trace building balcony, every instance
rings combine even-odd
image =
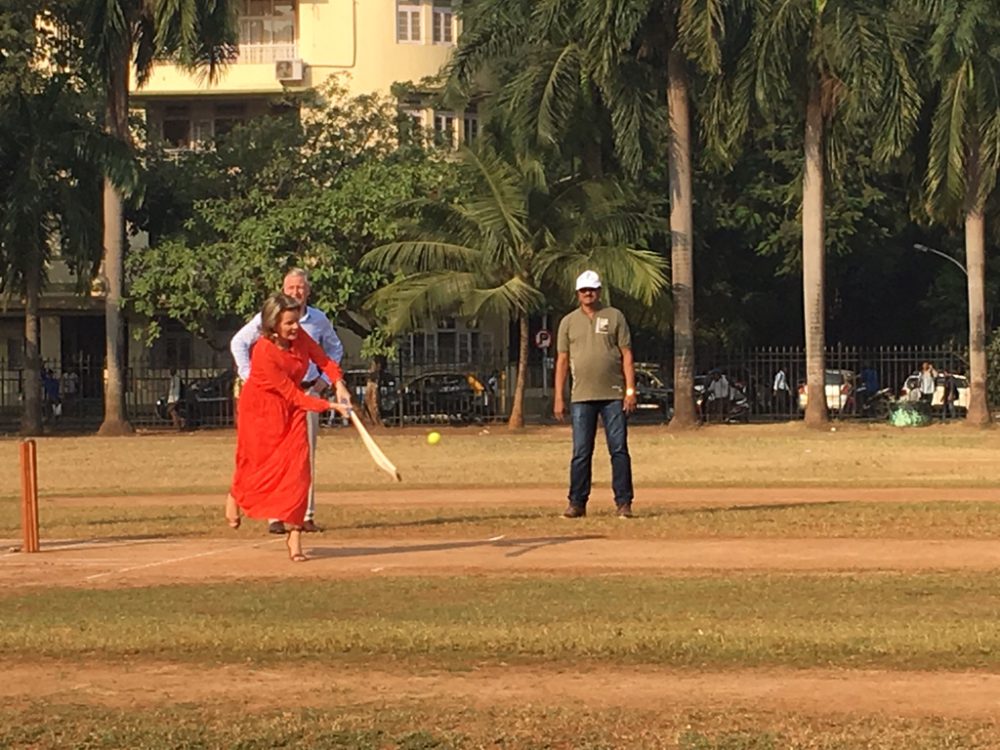
[[[238,57],[234,63],[238,64],[264,64],[271,63],[281,60],[293,60],[298,59],[298,45],[294,43],[240,43],[238,50]]]

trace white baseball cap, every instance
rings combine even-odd
[[[601,281],[599,275],[595,272],[591,270],[586,270],[577,277],[575,285],[575,289],[578,291],[582,289],[597,289],[601,288]]]

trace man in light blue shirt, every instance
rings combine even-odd
[[[329,319],[322,311],[307,305],[310,289],[307,272],[300,268],[293,268],[284,276],[282,292],[296,299],[303,305],[304,313],[300,320],[301,328],[321,346],[328,356],[339,364],[343,356],[343,346]],[[260,336],[261,315],[259,313],[232,337],[230,348],[235,361],[239,377],[244,382],[250,377],[250,350]],[[307,411],[307,423],[312,481],[310,485],[303,531],[313,532],[321,530],[314,522],[315,506],[315,455],[320,414]],[[301,385],[304,391],[315,396],[327,386],[327,379],[312,362]],[[340,401],[350,403],[350,393],[342,382],[338,384],[336,398]],[[269,519],[269,532],[282,535],[285,531],[281,520]]]

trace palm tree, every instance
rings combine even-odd
[[[968,293],[970,365],[970,396],[966,422],[978,426],[990,424],[990,414],[986,391],[985,256],[985,205],[995,187],[1000,156],[1000,57],[996,49],[996,40],[1000,34],[1000,14],[991,0],[968,0],[962,3],[926,0],[923,8],[930,12],[933,28],[928,54],[929,72],[935,84],[926,184],[928,207],[932,215],[949,223],[964,223]]]
[[[71,77],[59,74],[45,80],[32,75],[7,92],[0,105],[0,212],[0,260],[2,264],[2,291],[19,291],[25,298],[25,369],[22,432],[33,436],[42,433],[39,322],[39,298],[45,282],[47,264],[56,252],[83,278],[89,278],[97,261],[94,253],[99,226],[100,205],[95,195],[104,170],[120,185],[130,186],[135,180],[134,162],[99,130],[84,108],[84,100]]]
[[[529,133],[533,142],[559,148],[564,155],[581,154],[588,176],[601,176],[603,142],[609,142],[620,165],[633,176],[641,169],[654,134],[665,130],[670,196],[671,276],[674,330],[674,393],[694,393],[694,351],[693,206],[690,94],[692,69],[718,73],[721,60],[720,42],[734,3],[721,0],[639,0],[625,4],[619,0],[545,0],[525,6],[506,0],[488,0],[475,6],[471,27],[460,43],[450,70],[454,88],[468,90],[481,80],[485,71],[502,78],[505,70],[514,70],[498,96],[513,118],[516,132]],[[693,399],[678,398],[670,427],[684,429],[697,425]],[[662,80],[666,81],[667,128],[661,125]]]
[[[804,120],[804,166],[802,186],[802,267],[808,400],[804,421],[810,426],[823,426],[828,420],[824,382],[825,362],[825,271],[824,192],[827,169],[837,166],[828,163],[828,153],[836,153],[836,144],[829,141],[830,128],[837,118],[871,118],[875,121],[876,153],[886,158],[903,150],[905,135],[918,118],[920,103],[918,88],[909,68],[909,24],[889,10],[886,0],[759,0],[755,4],[748,47],[744,52],[733,99],[735,106],[726,113],[732,132],[740,133],[751,123],[751,101],[767,119],[774,119],[791,105]]]
[[[95,197],[103,169],[119,184],[128,187],[136,181],[134,162],[118,151],[94,122],[89,106],[92,102],[85,79],[80,74],[78,50],[69,31],[74,20],[65,7],[30,0],[4,12],[5,49],[0,58],[0,293],[23,295],[25,306],[25,350],[23,432],[34,436],[42,430],[39,303],[49,261],[56,253],[80,279],[91,279],[96,262],[99,205]],[[42,54],[49,65],[36,64]]]
[[[108,132],[123,144],[130,144],[129,119],[129,70],[134,69],[135,80],[140,86],[147,81],[156,60],[168,58],[188,69],[206,71],[212,79],[235,54],[235,4],[230,0],[83,0],[82,9],[86,17],[84,51],[97,74],[105,92],[105,124]],[[122,314],[124,246],[123,194],[109,177],[103,188],[103,280],[105,287],[106,357],[105,416],[99,434],[118,435],[132,432],[125,415],[123,367],[124,329]]]
[[[591,266],[601,272],[608,285],[649,305],[664,285],[664,260],[653,252],[631,246],[655,228],[657,220],[630,209],[630,198],[613,185],[604,182],[568,179],[550,184],[540,163],[527,158],[516,164],[485,148],[480,153],[464,150],[459,167],[472,189],[463,199],[454,202],[422,201],[422,217],[406,231],[407,239],[375,249],[362,260],[365,266],[405,275],[374,294],[372,303],[388,314],[388,330],[397,333],[419,327],[427,318],[449,313],[477,320],[489,314],[519,321],[518,369],[509,426],[514,430],[524,425],[523,406],[529,344],[529,315],[544,309],[547,293],[567,296],[577,273]]]

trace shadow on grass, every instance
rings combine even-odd
[[[449,551],[482,547],[514,548],[505,553],[505,557],[519,557],[542,548],[582,541],[604,539],[604,535],[583,535],[568,537],[541,537],[517,539],[484,540],[478,541],[458,541],[417,544],[403,544],[380,546],[329,548],[309,546],[309,554],[310,558],[338,558],[375,556],[429,552]]]
[[[328,527],[333,530],[361,529],[377,529],[400,528],[430,526],[497,521],[520,521],[546,518],[553,514],[538,512],[529,513],[509,513],[481,515],[442,516],[406,521],[376,521],[339,525]]]
[[[705,506],[690,508],[655,508],[641,511],[643,518],[697,515],[701,514],[712,515],[727,513],[756,512],[761,511],[775,511],[819,508],[846,504],[841,501],[823,501],[821,502],[765,503],[746,505],[716,506]]]

